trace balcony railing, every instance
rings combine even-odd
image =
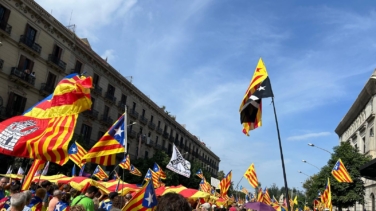
[[[148,126],[150,128],[148,129],[155,130],[156,125],[154,123],[150,122],[149,122]]]
[[[102,114],[100,120],[101,121],[105,124],[108,125],[112,125],[114,122],[114,120],[110,117],[107,115]]]
[[[49,94],[53,93],[54,89],[55,88],[51,85],[49,85],[45,83],[41,83],[40,91],[43,92],[44,92],[49,95]]]
[[[59,58],[58,58],[51,54],[49,54],[48,59],[49,62],[54,64],[55,65],[63,71],[65,71],[66,67],[66,63],[64,62]]]
[[[18,70],[16,67],[12,67],[11,70],[10,76],[11,74],[11,76],[15,76],[23,81],[27,82],[29,84],[34,85],[35,83],[35,77],[31,76],[32,75],[27,74],[23,71]]]
[[[87,116],[92,119],[97,119],[99,114],[100,113],[96,110],[92,109],[93,110],[88,110],[83,112],[83,114]],[[108,118],[108,121],[112,119],[110,118]]]
[[[12,30],[12,26],[5,22],[1,21],[0,22],[0,29],[7,33],[9,35],[10,35]]]
[[[166,140],[167,139],[169,138],[169,133],[165,132],[164,131],[163,136]]]
[[[163,132],[163,130],[162,129],[158,127],[156,131],[157,133],[161,135]]]
[[[115,104],[116,102],[116,98],[112,93],[106,92],[105,96],[105,100],[106,99],[112,103]]]
[[[93,94],[100,95],[102,95],[102,87],[101,87],[97,84],[92,85],[94,86],[94,89],[92,90]]]
[[[0,69],[2,69],[3,68],[4,60],[0,59]]]
[[[137,133],[133,130],[130,128],[128,128],[127,132],[129,137],[134,138],[136,137]]]
[[[20,38],[19,42],[22,43],[31,49],[35,52],[39,54],[40,54],[42,48],[39,44],[34,42],[33,40],[29,38],[24,35],[21,35]]]
[[[129,115],[135,119],[137,119],[139,115],[137,111],[135,109],[131,109],[130,108]]]
[[[148,120],[148,119],[143,116],[141,116],[139,117],[140,123],[141,123],[145,125],[147,124]]]

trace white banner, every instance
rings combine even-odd
[[[170,161],[166,167],[167,168],[176,173],[184,176],[189,178],[191,173],[190,171],[191,165],[189,161],[185,160],[174,144],[173,147],[173,151],[172,156]]]
[[[215,178],[211,177],[211,186],[217,187],[215,188],[218,189],[219,189],[220,180],[219,180]]]

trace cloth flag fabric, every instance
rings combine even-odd
[[[346,168],[341,160],[342,159],[338,159],[338,160],[332,170],[332,172],[331,172],[335,179],[339,182],[351,183],[353,182],[351,177]]]
[[[70,208],[69,204],[62,201],[59,201],[56,205],[54,211],[69,211],[70,209]]]
[[[76,165],[74,164],[72,168],[72,177],[76,176]]]
[[[111,127],[103,136],[88,152],[82,159],[83,161],[95,163],[106,166],[111,165],[115,165],[116,159],[116,153],[124,153],[125,151],[127,133],[126,128],[127,121],[126,118],[126,113],[124,113]]]
[[[175,144],[173,146],[173,151],[172,156],[170,161],[166,167],[167,168],[176,173],[184,176],[188,178],[190,177],[191,171],[190,172],[191,165],[189,161],[185,160],[181,154]]]
[[[49,162],[50,164],[49,160],[45,165],[42,173],[43,176],[47,175],[49,167]]]
[[[122,209],[122,211],[131,211],[135,210],[144,211],[150,211],[154,209],[154,208],[157,204],[157,200],[155,190],[151,181],[148,181],[144,186],[144,187],[139,190],[132,198]]]
[[[329,211],[332,211],[332,205],[331,194],[330,179],[328,178],[327,184],[325,189],[321,197],[322,199],[323,204],[324,202],[325,208],[329,208]]]
[[[161,181],[159,175],[149,168],[145,176],[144,180],[148,181],[151,180],[152,180],[154,188],[159,188],[161,185]]]
[[[253,188],[257,188],[258,186],[258,182],[257,175],[255,170],[254,163],[252,163],[249,168],[248,168],[244,174],[244,176],[248,181]]]
[[[0,200],[0,210],[4,210],[3,211],[8,209],[10,206],[11,205],[10,200],[11,197],[5,197],[1,199]]]
[[[83,111],[90,109],[91,105],[90,89],[92,85],[91,77],[78,76],[77,74],[71,74],[62,79],[57,85],[53,93],[49,96],[29,109],[21,116],[16,116],[8,119],[0,123],[0,153],[12,156],[22,157],[50,161],[62,165],[68,161],[67,149],[69,141],[73,135],[74,130],[78,114]]]
[[[261,58],[260,58],[249,86],[244,96],[239,109],[240,115],[240,120],[243,125],[243,133],[249,136],[249,131],[257,128],[262,125],[262,98],[273,97],[273,93],[271,85],[266,68]]]
[[[42,170],[43,170],[44,166],[46,163],[45,161],[41,160],[35,159],[32,164],[27,174],[24,179],[23,183],[22,184],[21,190],[28,190],[31,184],[33,178],[38,171],[40,172],[38,176],[40,175]]]
[[[196,173],[196,177],[197,175],[200,179],[204,179],[204,177],[203,173],[201,169],[199,169]]]
[[[152,176],[151,171],[153,170],[149,169],[148,170],[144,178],[145,181],[148,181],[152,179]]]
[[[77,166],[82,167],[82,166],[84,162],[81,162],[82,159],[85,154],[87,154],[87,152],[81,145],[76,142],[73,142],[73,143],[70,147],[68,151],[69,156],[70,160],[72,160]]]
[[[263,202],[268,205],[272,204],[271,203],[271,198],[268,192],[268,190],[266,187],[263,192]]]
[[[138,176],[142,176],[142,173],[135,167],[131,164],[130,169],[129,170],[131,174]]]
[[[84,172],[85,164],[83,164],[80,170],[79,175],[79,176],[83,176]]]
[[[211,185],[204,179],[202,179],[199,185],[202,192],[210,193],[211,191]]]
[[[42,201],[42,199],[36,196],[33,196],[31,200],[29,205],[25,205],[30,208],[31,211],[42,211],[43,206]]]
[[[97,166],[93,173],[94,176],[101,180],[108,178],[108,176],[104,170],[98,165]]]
[[[156,163],[154,163],[153,171],[159,174],[160,178],[162,179],[166,179],[166,175],[165,173],[160,166]]]
[[[25,172],[24,171],[22,168],[23,167],[19,167],[17,174],[18,175],[22,175],[20,176],[24,175]]]
[[[232,171],[230,171],[220,182],[220,193],[222,197],[226,195],[227,195],[228,190],[231,184],[232,175]]]
[[[129,154],[120,162],[119,166],[124,169],[129,170],[131,165],[130,163],[130,159]]]
[[[6,174],[12,174],[12,170],[13,172],[12,166],[10,166],[7,171]]]
[[[263,194],[264,194],[262,190],[262,188],[260,188],[258,192],[257,198],[257,202],[263,202]]]

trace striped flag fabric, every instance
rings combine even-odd
[[[49,162],[50,164],[49,160],[45,165],[44,170],[43,168],[42,174],[43,176],[47,175],[49,167]]]
[[[40,198],[36,196],[33,196],[29,204],[25,206],[27,206],[32,211],[42,211],[43,209],[43,200]]]
[[[35,159],[32,164],[27,174],[24,179],[21,189],[22,190],[28,190],[31,184],[33,178],[38,171],[42,171],[46,162],[42,160]]]
[[[0,123],[0,134],[1,138],[0,145],[0,153],[12,156],[22,157],[50,161],[62,165],[68,161],[68,143],[72,136],[76,125],[76,121],[79,113],[91,108],[91,104],[90,89],[92,85],[91,77],[78,76],[77,74],[71,74],[62,79],[57,85],[53,93],[49,96],[29,109],[21,116],[16,116],[8,119]],[[17,136],[11,135],[16,133]],[[11,129],[14,132],[10,133]]]
[[[271,203],[271,198],[268,192],[268,190],[266,187],[263,192],[263,202],[268,205],[272,204]]]
[[[138,176],[142,176],[142,173],[135,167],[131,164],[130,169],[129,170],[131,174]]]
[[[202,179],[199,185],[202,192],[210,193],[211,191],[211,185],[204,179]]]
[[[129,153],[119,164],[120,167],[126,170],[130,170],[130,166],[131,168]]]
[[[162,179],[166,179],[166,175],[165,173],[160,166],[156,163],[154,163],[153,171],[159,174],[160,178]]]
[[[262,125],[262,98],[273,97],[273,93],[269,77],[265,66],[261,58],[260,58],[249,86],[244,96],[239,109],[240,115],[240,121],[243,126],[243,133],[249,136],[249,131],[257,128]]]
[[[94,176],[101,180],[108,178],[108,176],[104,170],[98,165],[97,166],[95,170],[94,169],[93,176]]]
[[[257,175],[255,170],[254,163],[252,163],[249,168],[248,168],[244,174],[244,176],[248,181],[253,188],[257,188],[258,186],[258,182]]]
[[[152,180],[154,187],[155,188],[159,188],[161,184],[161,181],[159,175],[149,168],[145,176],[144,181],[145,179],[147,181]]]
[[[72,160],[75,164],[81,168],[83,164],[81,161],[84,155],[87,154],[87,151],[79,144],[75,141],[70,147],[68,151],[69,156],[70,160]]]
[[[321,197],[322,201],[323,204],[324,202],[325,208],[327,208],[331,211],[332,211],[332,203],[331,194],[330,179],[328,178],[327,184],[325,189]]]
[[[200,179],[204,179],[204,177],[203,173],[201,169],[199,169],[196,173],[196,177],[197,175]]]
[[[116,159],[116,154],[125,152],[126,141],[127,135],[126,126],[127,122],[126,113],[124,113],[111,127],[103,136],[88,152],[82,159],[82,161],[90,162],[106,166],[111,165],[115,165]]]
[[[331,172],[333,176],[338,182],[350,183],[354,182],[353,181],[351,177],[343,163],[341,159],[338,159],[338,160],[333,168]]]
[[[228,190],[231,184],[232,175],[232,171],[230,171],[220,182],[220,193],[222,197],[226,195],[227,195]]]
[[[262,188],[259,188],[258,194],[257,197],[257,202],[263,202],[263,201],[264,197],[263,199],[264,192],[263,194]]]
[[[147,181],[151,180],[152,178],[151,170],[149,168],[147,172],[145,175],[144,180]]]
[[[131,211],[135,210],[142,211],[150,211],[154,210],[154,207],[157,206],[157,200],[154,187],[153,188],[153,183],[150,181],[144,185],[144,187],[139,190],[132,198],[122,209],[122,211]]]

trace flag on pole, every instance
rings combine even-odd
[[[347,170],[342,161],[340,160],[342,159],[338,159],[338,160],[332,170],[332,172],[331,172],[335,179],[339,182],[351,183],[353,182],[350,175]]]
[[[166,167],[167,168],[172,171],[176,173],[184,176],[188,178],[190,177],[191,171],[190,172],[191,165],[189,161],[185,160],[179,151],[177,147],[173,143],[173,152],[170,161]]]
[[[154,210],[154,207],[157,206],[157,200],[155,192],[155,190],[151,181],[148,181],[144,186],[144,187],[139,190],[132,198],[122,209],[122,211],[131,211],[135,210],[142,211],[150,211]]]
[[[199,185],[202,192],[210,193],[211,189],[211,185],[204,179],[202,179]]]
[[[253,188],[257,188],[258,186],[258,181],[257,176],[253,162],[244,174],[245,179],[246,178]]]
[[[82,161],[91,162],[102,165],[106,166],[111,165],[115,165],[116,159],[116,153],[125,153],[125,145],[127,133],[126,132],[126,113],[124,113],[111,127],[103,136],[88,152],[82,159]]]
[[[166,179],[166,175],[165,173],[160,166],[156,163],[154,163],[153,171],[159,174],[160,178],[162,179]]]
[[[77,165],[73,164],[72,173],[72,177],[76,176],[76,166]]]
[[[91,107],[90,89],[92,86],[91,77],[87,78],[83,76],[79,77],[76,73],[67,76],[58,83],[53,93],[49,96],[29,109],[21,116],[16,116],[8,119],[0,123],[0,153],[12,156],[22,157],[50,161],[62,165],[68,161],[67,149],[69,141],[73,135],[74,130],[77,118],[79,113],[88,109]]]
[[[263,202],[268,205],[272,204],[271,203],[271,198],[268,192],[268,189],[266,188],[264,188],[263,195]]]
[[[227,195],[228,190],[231,184],[232,175],[232,171],[230,171],[220,182],[220,193],[222,197],[226,195]]]
[[[98,165],[97,166],[93,173],[94,176],[101,180],[108,178],[108,176],[104,170]]]
[[[239,109],[240,115],[240,120],[243,125],[243,133],[249,136],[249,131],[257,128],[262,125],[262,98],[273,97],[273,93],[269,77],[265,66],[261,58],[260,58],[249,86],[244,96]]]
[[[79,176],[83,176],[84,172],[85,164],[83,164],[80,170],[79,175]]]
[[[43,176],[47,175],[49,167],[49,162],[50,164],[49,160],[45,165],[42,173]]]
[[[196,176],[197,176],[202,179],[204,179],[204,177],[203,173],[201,169],[200,169],[196,172]]]
[[[142,176],[142,173],[135,167],[131,164],[130,169],[129,170],[131,174],[138,176]]]
[[[43,168],[45,164],[45,161],[41,160],[35,159],[23,181],[21,190],[28,190],[32,181],[32,180],[34,176],[37,171],[41,171]]]
[[[332,211],[332,207],[331,194],[330,179],[328,178],[327,184],[325,189],[321,197],[322,201],[323,204],[324,202],[325,208],[329,208],[329,211]]]
[[[257,202],[263,202],[263,198],[264,192],[263,194],[262,188],[259,188],[258,194],[257,197]]]
[[[7,171],[6,174],[12,174],[12,169],[13,171],[12,166],[10,166]]]
[[[70,160],[72,160],[77,166],[82,167],[83,163],[81,161],[84,155],[87,154],[87,151],[80,145],[75,141],[70,147],[68,151],[69,156]]]
[[[24,171],[22,168],[23,167],[19,167],[17,174],[17,175],[21,175],[20,176],[24,175],[25,172]]]
[[[130,164],[131,166],[130,162],[130,158],[128,153],[127,155],[119,164],[120,167],[126,170],[129,170],[130,168]]]

